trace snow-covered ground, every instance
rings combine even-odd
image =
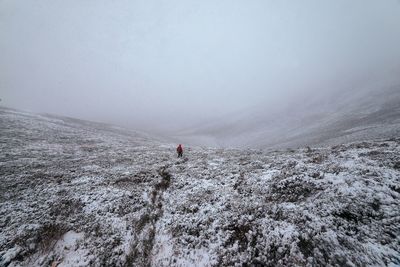
[[[44,116],[0,108],[0,266],[247,266],[400,266],[400,138],[344,144],[339,146],[268,152],[252,150],[217,149],[196,147],[186,148],[183,159],[176,159],[175,144],[166,144],[137,133],[105,125],[58,117]]]

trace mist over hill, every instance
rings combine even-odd
[[[190,128],[175,133],[176,140],[184,140],[191,144],[227,147],[245,147],[266,149],[335,144],[352,141],[395,137],[400,135],[400,85],[391,85],[383,88],[357,91],[337,91],[329,95],[307,95],[303,98],[296,99],[277,107],[261,106],[228,115],[201,125],[194,125]]]
[[[161,266],[268,266],[324,266],[400,266],[400,0],[271,1],[259,0],[246,1],[214,0],[189,1],[175,0],[162,1],[100,0],[92,1],[4,0],[0,5],[0,267]],[[183,157],[177,157],[176,153],[178,144],[183,144]]]

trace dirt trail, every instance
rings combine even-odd
[[[167,169],[170,166],[166,165],[158,169],[157,172],[161,179],[158,183],[156,183],[151,192],[149,204],[145,212],[136,224],[137,230],[135,241],[131,246],[132,250],[128,258],[128,265],[151,266],[151,253],[153,248],[157,221],[163,216],[163,194],[170,186],[172,177],[170,173]]]

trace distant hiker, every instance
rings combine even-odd
[[[178,158],[183,156],[183,149],[181,144],[179,144],[177,148]]]

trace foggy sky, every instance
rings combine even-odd
[[[129,125],[133,127],[171,130],[221,115],[260,105],[277,106],[304,94],[331,93],[336,90],[357,90],[392,82],[399,82],[400,66],[400,2],[396,0],[373,0],[237,1],[233,0],[211,1],[120,1],[88,0],[84,1],[40,0],[0,0],[0,96],[2,105],[40,112],[54,113],[82,118]]]

